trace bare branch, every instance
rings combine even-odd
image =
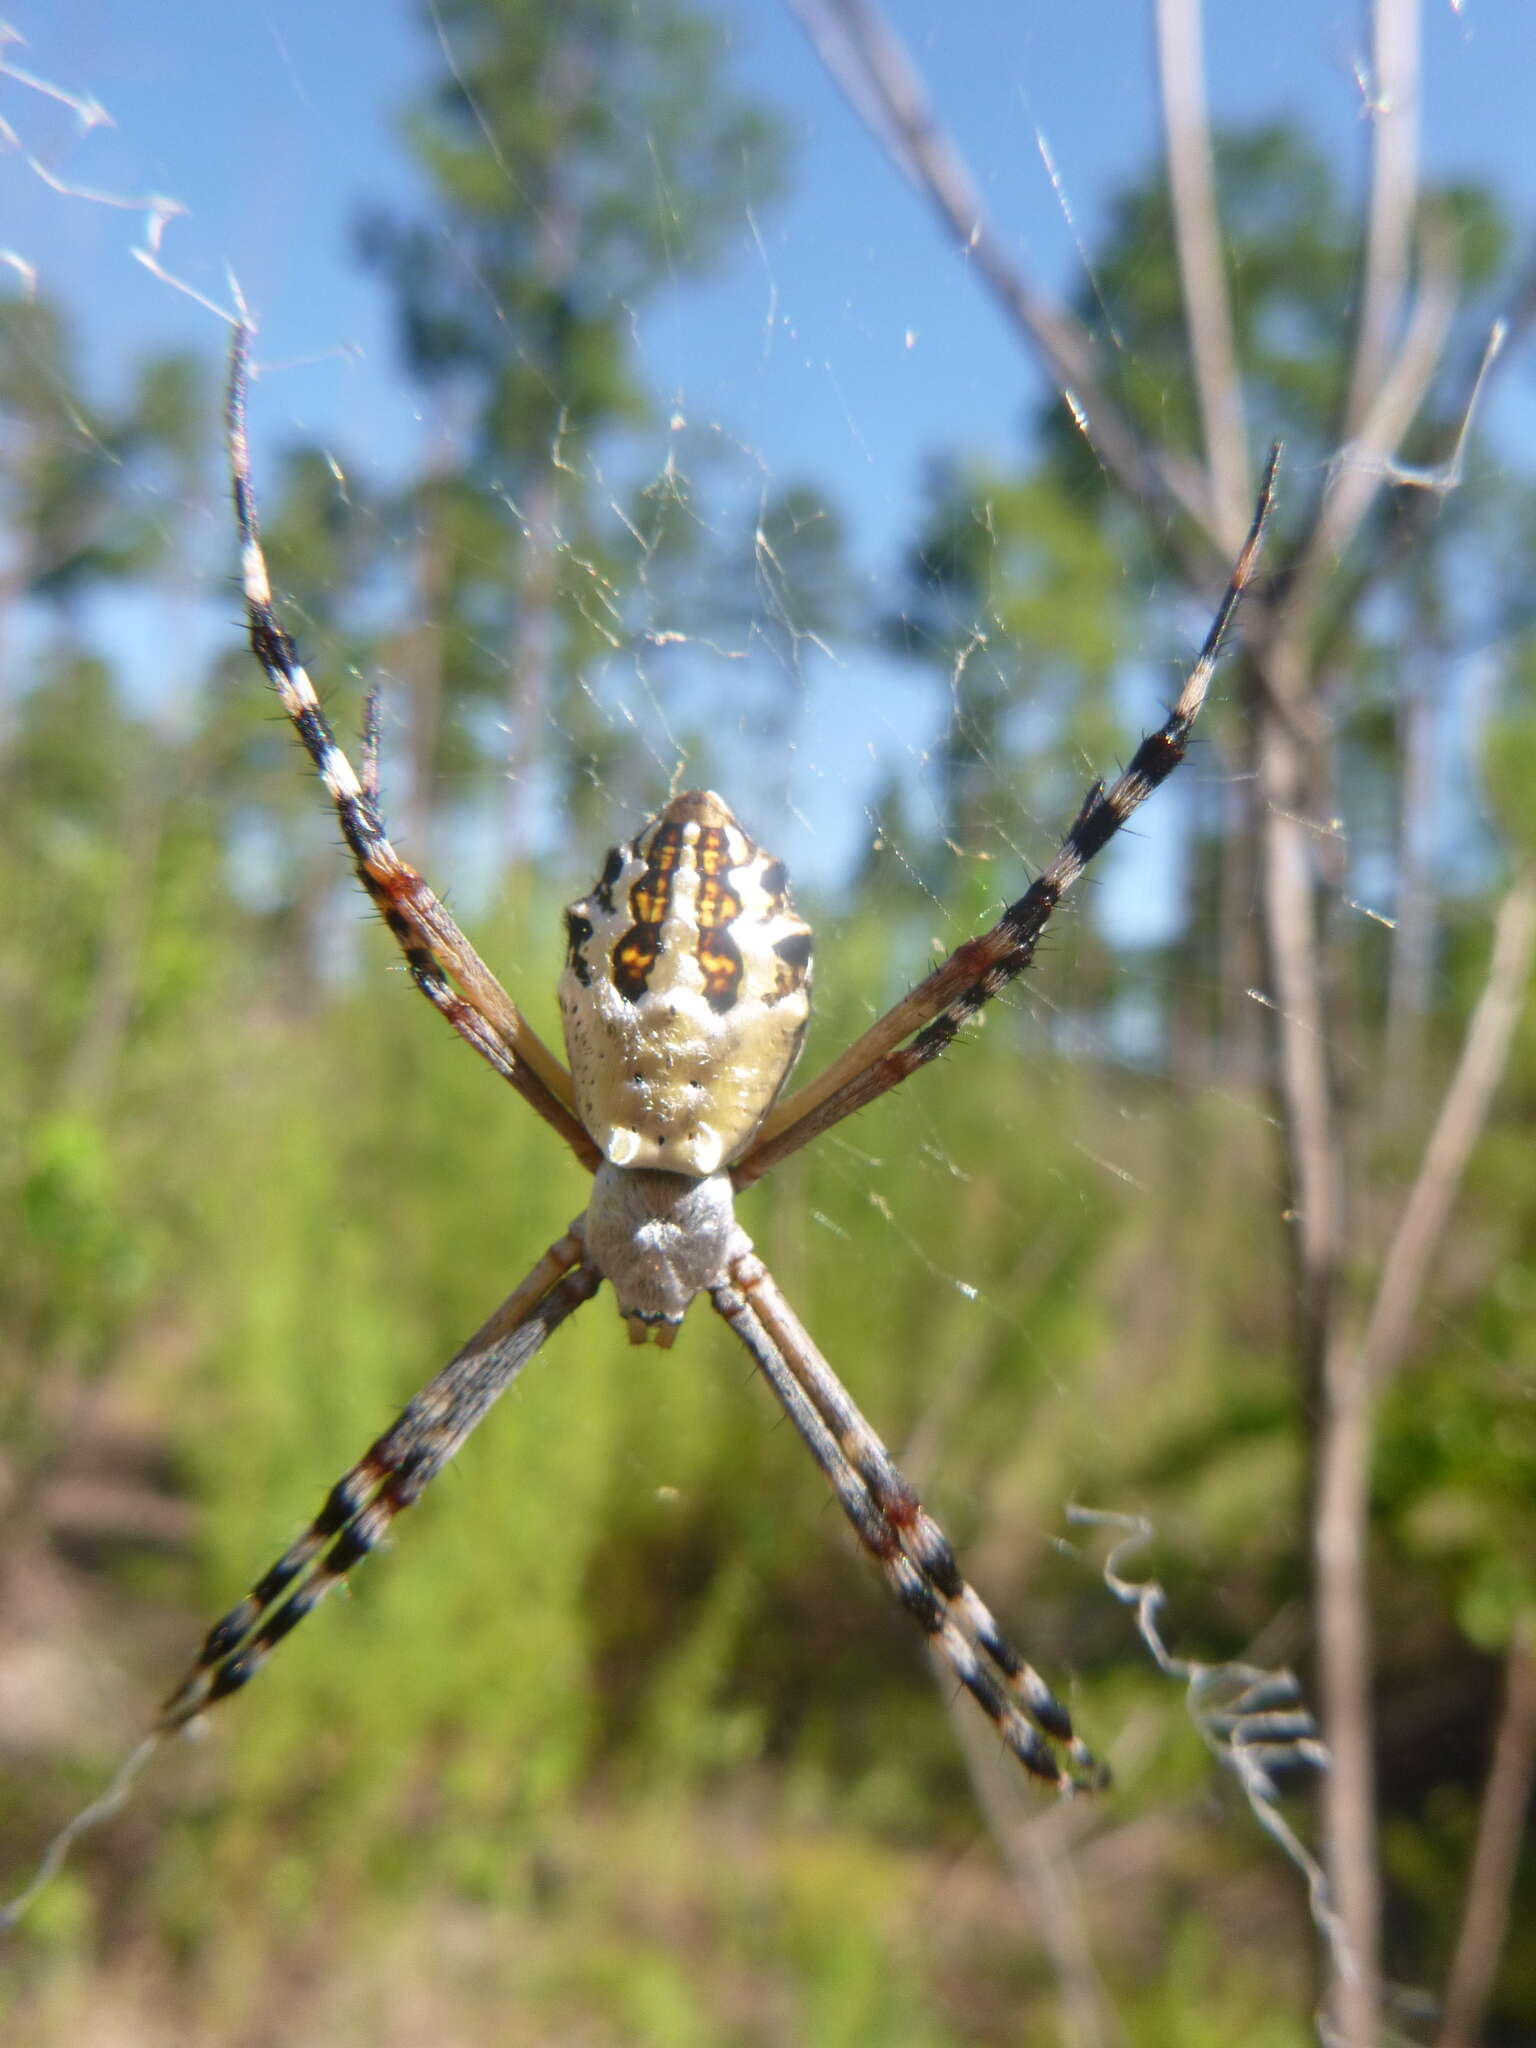
[[[1200,0],[1158,0],[1156,15],[1158,59],[1172,215],[1196,393],[1200,409],[1211,505],[1218,541],[1230,552],[1240,541],[1251,495],[1242,391],[1221,242],[1203,72]]]
[[[1076,319],[1049,300],[1003,251],[984,222],[975,186],[962,159],[935,121],[919,77],[900,42],[870,0],[789,0],[821,59],[855,111],[931,205],[1059,391],[1101,462],[1135,500],[1165,516],[1175,508],[1186,514],[1208,541],[1211,556],[1188,565],[1203,576],[1224,553],[1203,479],[1174,454],[1149,448],[1110,398],[1102,382],[1091,337]]]
[[[1314,1582],[1319,1698],[1332,1767],[1322,1783],[1324,1862],[1354,1968],[1335,1971],[1328,2003],[1342,2048],[1375,2048],[1379,2038],[1381,1894],[1376,1816],[1372,1684],[1373,1666],[1367,1549],[1369,1472],[1373,1441],[1372,1404],[1353,1350],[1333,1332],[1324,1377],[1323,1410],[1317,1445],[1317,1496],[1313,1516]]]
[[[1290,1196],[1304,1329],[1303,1344],[1307,1372],[1314,1384],[1321,1373],[1335,1277],[1343,1257],[1344,1199],[1342,1152],[1333,1079],[1329,1069],[1327,1021],[1315,898],[1314,841],[1328,823],[1311,815],[1315,795],[1307,755],[1279,712],[1268,706],[1259,740],[1260,792],[1264,804],[1262,888],[1270,999],[1275,1018],[1275,1082],[1288,1152]]]
[[[1344,420],[1345,440],[1360,438],[1381,387],[1405,295],[1418,182],[1419,0],[1374,0],[1371,75],[1364,83],[1371,128],[1370,200],[1356,340]]]
[[[1484,1126],[1528,989],[1536,946],[1536,874],[1525,872],[1510,889],[1498,914],[1487,980],[1466,1032],[1461,1054],[1383,1268],[1364,1338],[1356,1347],[1331,1326],[1326,1338],[1314,1537],[1321,1702],[1333,1766],[1323,1792],[1328,1871],[1358,1970],[1336,1981],[1334,2015],[1344,2042],[1372,2048],[1378,2029],[1380,1888],[1372,1736],[1370,1605],[1368,1575],[1369,1478],[1377,1392],[1405,1356],[1428,1272],[1475,1142]]]
[[[1401,347],[1374,393],[1358,430],[1335,457],[1286,598],[1284,630],[1306,633],[1324,587],[1359,529],[1381,487],[1396,474],[1394,459],[1401,441],[1417,415],[1441,361],[1457,304],[1457,279],[1452,241],[1441,222],[1427,220],[1421,240],[1421,284]]]
[[[1320,662],[1316,634],[1323,593],[1384,482],[1414,483],[1436,497],[1459,482],[1460,451],[1471,415],[1506,340],[1507,322],[1496,322],[1483,349],[1447,464],[1431,473],[1408,470],[1396,460],[1397,447],[1419,410],[1442,359],[1456,305],[1454,249],[1443,223],[1427,220],[1421,240],[1421,286],[1403,343],[1357,436],[1335,455],[1295,553],[1295,564],[1279,600],[1250,624],[1257,678],[1300,761],[1324,746],[1326,736],[1316,701]],[[1305,806],[1299,780],[1289,804],[1300,812]]]
[[[1333,1958],[1329,1997],[1339,2037],[1352,2048],[1375,2048],[1380,1906],[1376,1864],[1363,1480],[1369,1461],[1370,1429],[1358,1373],[1345,1370],[1338,1329],[1338,1281],[1346,1259],[1345,1142],[1332,1067],[1317,896],[1314,836],[1329,827],[1313,813],[1318,797],[1315,759],[1280,706],[1291,700],[1311,712],[1304,634],[1292,629],[1268,656],[1285,685],[1262,705],[1258,761],[1263,812],[1263,928],[1275,1028],[1273,1081],[1286,1148],[1303,1398],[1319,1414],[1312,1521],[1320,1710],[1333,1765],[1323,1783],[1323,1828],[1328,1885],[1344,1936]]]
[[[1483,1799],[1461,1925],[1447,1990],[1437,2048],[1476,2048],[1508,1929],[1511,1895],[1517,1868],[1526,1813],[1536,1775],[1536,1633],[1529,1620],[1517,1631],[1508,1653],[1505,1700]]]
[[[1430,1267],[1450,1216],[1470,1155],[1485,1125],[1495,1091],[1503,1074],[1513,1034],[1527,999],[1536,951],[1536,872],[1526,872],[1512,885],[1498,911],[1487,978],[1465,1035],[1459,1059],[1385,1261],[1361,1351],[1361,1370],[1372,1387],[1379,1387],[1398,1369],[1406,1355]]]

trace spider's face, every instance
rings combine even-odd
[[[567,911],[568,955],[559,993],[578,1111],[591,1136],[614,1166],[663,1169],[697,1178],[713,1174],[739,1154],[772,1104],[798,1055],[809,1012],[811,933],[792,907],[784,866],[755,847],[722,800],[710,791],[686,791],[672,799],[631,843],[611,849],[596,887]]]

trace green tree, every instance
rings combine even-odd
[[[406,365],[430,396],[434,452],[428,479],[406,508],[421,615],[444,640],[434,649],[418,627],[411,657],[414,776],[430,773],[444,675],[457,703],[480,695],[506,726],[512,772],[504,830],[509,850],[527,850],[529,778],[552,753],[561,798],[576,801],[584,781],[578,672],[632,630],[614,521],[589,467],[596,448],[646,418],[649,404],[634,363],[633,328],[658,293],[717,261],[727,233],[776,185],[780,151],[769,120],[730,89],[718,26],[680,3],[637,9],[613,0],[550,8],[531,0],[453,0],[433,10],[431,32],[453,63],[410,113],[405,133],[433,188],[430,211],[413,221],[379,213],[362,224],[362,249],[393,286]],[[463,665],[463,641],[492,652]]]

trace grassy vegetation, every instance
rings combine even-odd
[[[1014,1770],[859,1556],[819,1476],[718,1320],[696,1309],[675,1350],[634,1349],[603,1298],[563,1329],[375,1557],[78,1852],[0,1953],[0,2004],[28,2044],[127,2043],[940,2044],[1300,2044],[1326,1991],[1342,2036],[1376,2043],[1378,1920],[1389,2013],[1423,2014],[1449,1981],[1499,1727],[1530,1762],[1536,1731],[1498,1703],[1536,1679],[1534,1018],[1507,989],[1450,1162],[1422,1165],[1511,907],[1532,906],[1530,495],[1510,456],[1479,451],[1468,381],[1495,312],[1530,307],[1492,195],[1425,188],[1357,223],[1330,159],[1290,128],[1197,137],[1221,197],[1223,261],[1191,280],[1183,200],[1158,165],[1115,199],[1067,333],[1103,387],[1047,390],[1018,452],[938,450],[909,534],[880,569],[820,483],[781,477],[710,399],[644,396],[643,312],[758,212],[720,165],[778,161],[772,121],[710,79],[729,39],[681,7],[562,9],[513,0],[435,7],[412,134],[425,214],[368,223],[433,453],[391,486],[327,442],[269,466],[273,584],[350,733],[349,676],[391,677],[384,789],[433,879],[495,862],[506,893],[464,921],[552,1043],[561,905],[679,764],[701,781],[733,754],[786,786],[843,769],[813,756],[811,690],[879,692],[899,656],[929,705],[922,761],[872,712],[883,775],[853,903],[821,906],[813,1072],[948,945],[982,926],[1122,744],[1122,692],[1184,659],[1233,558],[1222,490],[1249,465],[1239,419],[1289,443],[1265,564],[1165,815],[1182,807],[1182,913],[1164,951],[1108,949],[1079,889],[1026,980],[940,1063],[747,1193],[740,1216],[828,1356],[950,1533],[971,1577],[1116,1771],[1111,1790],[1060,1809]],[[176,669],[210,534],[228,571],[208,362],[156,360],[98,403],[57,305],[0,302],[12,689],[0,770],[0,1777],[0,1868],[16,1880],[129,1751],[207,1628],[284,1548],[342,1472],[583,1207],[586,1182],[555,1141],[421,1005],[334,853],[332,822],[233,632],[207,674]],[[1068,1502],[1148,1518],[1173,1646],[1194,1659],[1297,1666],[1346,1768],[1321,1826],[1311,1779],[1286,1780],[1286,1814],[1327,1855],[1364,1969],[1330,1987],[1304,1885],[1206,1747],[1103,1574],[1107,1538],[1068,1531]],[[1512,1940],[1497,1983],[1460,1974],[1496,2048],[1534,2038],[1536,1965]],[[1224,450],[1188,340],[1231,317],[1235,341]],[[1341,317],[1378,234],[1401,235],[1376,341]],[[1432,384],[1408,287],[1464,297]],[[1390,1257],[1410,1187],[1444,1200],[1412,1272]],[[143,609],[167,674],[89,652]],[[1416,393],[1378,449],[1357,400],[1411,371]],[[1536,1911],[1530,1866],[1475,1890],[1483,1920]],[[1032,290],[1003,295],[1038,368]],[[1382,93],[1372,133],[1389,136],[1415,95]]]
[[[673,1354],[634,1350],[601,1300],[557,1339],[377,1558],[213,1721],[203,1748],[173,1747],[130,1812],[79,1851],[5,1964],[33,2040],[84,2040],[136,2025],[157,2039],[410,2039],[430,2009],[435,2039],[998,2043],[1049,2035],[1060,1996],[1026,1887],[1009,1882],[992,1839],[1042,1805],[1010,1777],[1002,1813],[980,1814],[916,1635],[857,1558],[818,1478],[713,1319],[695,1314]],[[1286,1379],[1270,1141],[1258,1102],[1186,1094],[1163,1079],[1051,1056],[1045,1010],[1030,992],[921,1082],[743,1199],[743,1218],[859,1398],[913,1468],[983,1589],[1069,1696],[1119,1781],[1082,1821],[1073,1855],[1101,1972],[1138,2041],[1305,2039],[1311,1941],[1299,1885],[1211,1769],[1170,1684],[1154,1673],[1089,1557],[1054,1552],[1068,1498],[1153,1516],[1180,1640],[1207,1656],[1297,1653],[1303,1418]],[[134,1541],[132,1526],[70,1541],[50,1644],[66,1675],[55,1740],[10,1805],[4,1843],[13,1870],[122,1750],[204,1626],[284,1544],[335,1476],[582,1202],[580,1171],[421,1008],[373,938],[357,984],[272,1002],[259,930],[226,905],[208,929],[212,968],[172,973],[125,1048],[114,1110],[42,1126],[28,1190],[34,1296],[75,1306],[42,1341],[79,1356],[81,1434],[38,1452],[54,1494],[128,1455],[160,1497],[186,1502],[186,1541]],[[853,920],[828,933],[817,1045],[834,1046],[860,1021],[867,988],[901,972],[888,931]],[[552,901],[488,936],[491,957],[549,966]],[[172,956],[185,896],[158,892],[145,957]],[[1423,1613],[1417,1656],[1444,1654],[1450,1618]]]

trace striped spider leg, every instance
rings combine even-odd
[[[119,1812],[162,1741],[246,1684],[280,1641],[385,1537],[396,1515],[416,1500],[553,1331],[597,1291],[602,1276],[584,1259],[581,1241],[574,1232],[550,1247],[515,1290],[331,1490],[317,1517],[236,1606],[211,1627],[195,1660],[102,1794],[74,1816],[51,1838],[26,1885],[0,1907],[0,1932],[13,1928],[60,1869],[75,1841]]]
[[[154,1746],[245,1685],[274,1647],[366,1556],[460,1446],[545,1340],[607,1280],[633,1342],[670,1346],[689,1304],[702,1293],[734,1331],[827,1478],[855,1532],[909,1613],[1027,1771],[1065,1791],[1103,1779],[1061,1703],[1011,1643],[959,1569],[952,1550],[773,1282],[734,1216],[734,1196],[790,1153],[936,1058],[975,1012],[1026,968],[1056,903],[1089,861],[1182,758],[1234,610],[1252,575],[1271,503],[1275,455],[1267,467],[1253,525],[1200,656],[1166,724],[1144,741],[1117,782],[1092,788],[1054,861],[990,932],[967,943],[814,1082],[774,1107],[799,1051],[810,1009],[811,933],[794,909],[783,864],[760,851],[713,792],[685,790],[608,858],[592,891],[566,911],[567,959],[559,990],[569,1070],[542,1044],[435,895],[389,842],[377,798],[377,706],[370,697],[360,777],[338,745],[275,608],[260,540],[244,424],[250,330],[237,326],[232,346],[226,423],[251,644],[330,796],[358,875],[427,999],[560,1136],[593,1178],[588,1206],[493,1315],[333,1488],[313,1523],[208,1633],[197,1656],[106,1794],[55,1836],[31,1884],[0,1915],[9,1925],[47,1880],[77,1835],[116,1809]]]
[[[492,1035],[498,1072],[555,1071],[548,1098],[574,1107],[584,1165],[598,1161],[589,1209],[480,1334],[337,1486],[312,1526],[213,1630],[160,1724],[178,1726],[245,1682],[265,1655],[376,1542],[393,1514],[412,1502],[558,1320],[608,1278],[633,1341],[671,1345],[690,1300],[703,1291],[740,1338],[827,1476],[857,1533],[910,1611],[1029,1771],[1059,1784],[1092,1782],[1096,1768],[1061,1706],[960,1574],[950,1547],[773,1283],[734,1218],[733,1195],[788,1153],[936,1057],[980,1006],[1023,971],[1059,898],[1124,821],[1181,760],[1237,604],[1253,573],[1272,497],[1272,453],[1249,534],[1200,655],[1165,726],[1145,740],[1112,788],[1092,788],[1055,861],[991,932],[967,944],[809,1088],[772,1108],[799,1050],[809,1012],[811,933],[793,909],[783,865],[760,852],[713,792],[683,791],[629,843],[612,848],[594,889],[566,912],[567,960],[560,996],[571,1075],[557,1066],[451,922],[435,899],[384,838],[376,787],[376,710],[370,701],[363,778],[351,775],[274,612],[257,532],[243,428],[246,337],[237,334],[231,367],[230,443],[253,644],[331,795],[359,872],[432,1000],[442,1009],[440,955],[461,987],[495,992],[480,1020]],[[484,1387],[476,1360],[487,1346],[510,1368],[471,1400],[451,1394],[461,1375]],[[433,958],[418,964],[419,928],[404,921],[421,902],[432,905]],[[545,1318],[565,1268],[573,1296]],[[523,1088],[546,1118],[548,1101]]]
[[[736,1333],[825,1475],[859,1540],[882,1570],[898,1603],[917,1621],[931,1645],[995,1725],[1007,1746],[1030,1774],[1064,1791],[1099,1788],[1109,1776],[1074,1731],[1068,1711],[1004,1635],[993,1615],[961,1573],[951,1546],[833,1372],[759,1259],[748,1249],[733,1259],[727,1284],[711,1288],[711,1304]],[[1063,1746],[1065,1765],[1052,1744]]]
[[[176,1730],[247,1683],[273,1648],[385,1538],[396,1515],[413,1504],[555,1329],[596,1292],[602,1276],[582,1260],[581,1240],[572,1234],[552,1246],[507,1299],[334,1486],[313,1522],[240,1601],[212,1627],[184,1679],[164,1704],[154,1726],[158,1735]]]
[[[364,775],[360,778],[337,742],[293,641],[276,616],[251,476],[246,417],[251,329],[241,321],[233,329],[226,403],[226,427],[233,500],[241,551],[241,579],[251,647],[307,751],[333,805],[357,875],[401,951],[415,983],[449,1023],[560,1134],[583,1164],[595,1169],[599,1155],[573,1111],[571,1076],[533,1031],[437,896],[392,845],[385,831],[377,797],[377,701],[370,695],[365,734]]]
[[[1164,725],[1143,739],[1124,772],[1107,789],[1101,781],[1091,787],[1055,858],[989,931],[963,943],[910,994],[884,1014],[814,1081],[778,1101],[733,1173],[737,1189],[749,1185],[788,1156],[933,1061],[948,1048],[968,1020],[1031,965],[1041,935],[1061,898],[1131,815],[1181,763],[1239,602],[1255,574],[1272,503],[1280,449],[1277,443],[1269,451],[1250,528],[1199,654]]]

